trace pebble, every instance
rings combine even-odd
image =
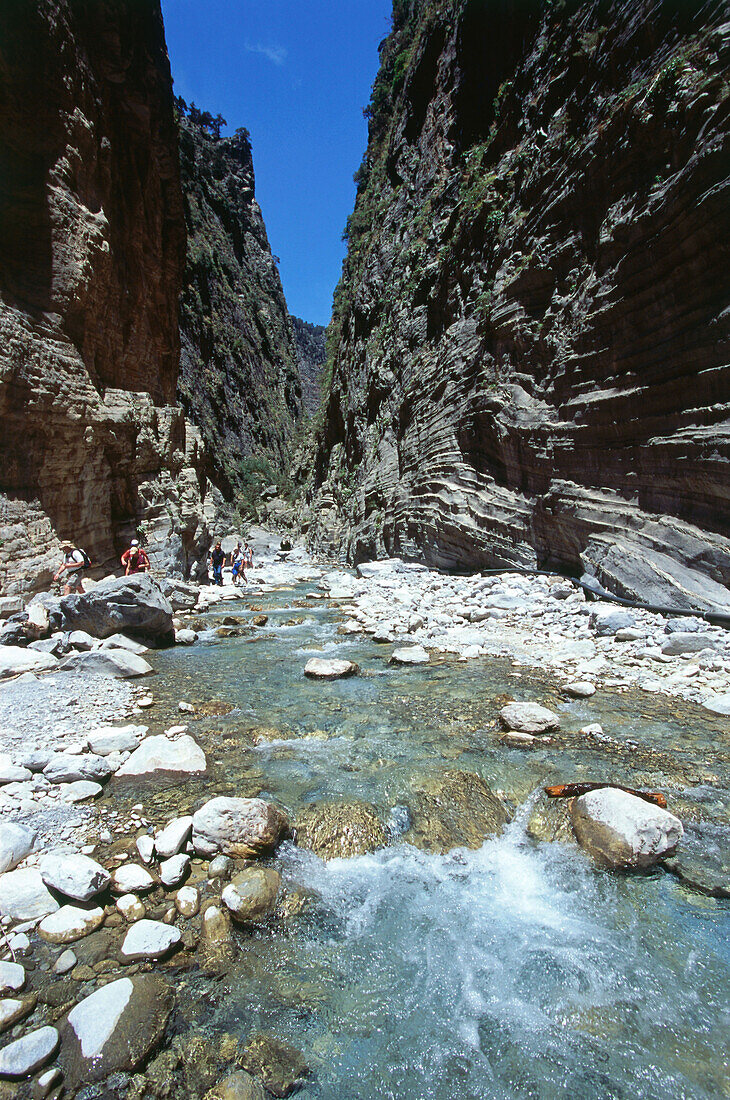
[[[184,917],[189,918],[196,915],[200,908],[200,897],[199,892],[195,886],[185,886],[178,890],[175,899],[175,906],[178,912]]]
[[[73,950],[69,948],[62,952],[56,960],[53,966],[54,973],[61,975],[66,974],[73,970],[77,963],[77,957]]]

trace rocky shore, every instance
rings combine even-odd
[[[499,656],[510,658],[515,671],[514,699],[502,701],[498,717],[505,751],[536,749],[560,731],[561,717],[554,710],[519,697],[519,669],[549,672],[566,698],[589,700],[600,689],[681,697],[718,716],[730,713],[730,646],[727,633],[693,617],[670,618],[593,601],[566,579],[515,574],[450,576],[395,560],[362,564],[354,573],[312,562],[303,550],[266,555],[245,588],[203,586],[146,578],[107,579],[82,596],[53,599],[41,595],[0,629],[0,915],[0,1097],[189,1097],[229,1100],[287,1096],[311,1073],[303,1055],[273,1033],[254,1031],[246,1042],[227,1034],[210,1044],[173,1019],[187,1018],[180,983],[191,969],[224,975],[240,949],[241,938],[291,922],[306,906],[306,898],[283,878],[277,850],[294,842],[327,859],[360,855],[392,843],[395,835],[367,802],[328,800],[291,813],[269,798],[208,794],[174,816],[115,796],[128,783],[149,777],[169,783],[204,776],[210,765],[204,747],[190,730],[196,706],[181,698],[176,722],[161,722],[153,666],[155,647],[190,645],[192,661],[200,634],[240,630],[216,615],[254,597],[305,584],[304,603],[324,601],[341,616],[339,638],[371,637],[374,649],[390,646],[389,662],[420,667]],[[609,785],[555,803],[518,807],[473,774],[452,770],[415,790],[404,839],[433,852],[480,845],[522,814],[530,837],[568,840],[584,849],[597,868],[641,871],[662,861],[676,870],[689,837],[676,810]],[[324,656],[302,661],[302,671],[326,694],[330,679],[361,674],[357,662]],[[687,864],[695,857],[694,883],[707,893],[730,894],[717,868],[709,878],[693,830],[681,875],[691,884]],[[587,740],[602,733],[596,725],[580,730]],[[259,731],[265,742],[283,732]]]

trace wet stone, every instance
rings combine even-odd
[[[274,911],[281,882],[281,875],[271,868],[251,867],[234,876],[222,892],[221,899],[236,920],[245,923],[253,923],[264,919]]]
[[[16,962],[4,961],[0,961],[0,995],[17,992],[22,989],[25,983],[25,970],[23,966]]]
[[[93,932],[101,926],[105,916],[103,908],[99,906],[84,908],[73,905],[64,905],[60,909],[44,918],[39,925],[39,934],[46,941],[57,944],[66,944],[77,940]]]
[[[158,921],[143,919],[132,925],[127,933],[121,948],[122,958],[127,961],[132,961],[162,958],[181,940],[181,932],[176,928]]]
[[[309,1068],[302,1054],[293,1046],[265,1033],[258,1033],[249,1040],[241,1059],[244,1068],[250,1073],[260,1078],[267,1090],[277,1097],[283,1098],[291,1094],[310,1072]]]
[[[45,1064],[55,1052],[59,1043],[59,1034],[55,1027],[45,1026],[22,1037],[4,1047],[0,1052],[0,1078],[20,1079],[27,1076]]]
[[[323,859],[348,858],[386,847],[389,841],[388,835],[374,807],[365,802],[347,801],[318,803],[304,808],[298,816],[296,823],[296,839],[299,846],[311,850]]]
[[[473,773],[456,771],[446,771],[414,782],[409,805],[413,825],[405,838],[418,847],[435,852],[444,853],[456,847],[480,848],[487,836],[499,835],[510,819],[507,810],[485,781]]]
[[[203,1100],[266,1100],[266,1093],[261,1083],[244,1070],[236,1070],[225,1077],[206,1093]]]

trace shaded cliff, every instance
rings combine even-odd
[[[348,228],[349,247],[328,336],[330,388],[314,477],[313,540],[321,545],[344,543],[353,559],[394,553],[445,567],[542,566],[591,575],[621,594],[691,606],[730,605],[729,347],[730,141],[728,136],[730,35],[727,4],[631,0],[529,3],[398,0],[369,109],[370,139]]]
[[[179,100],[181,174],[188,234],[187,258],[181,302],[181,368],[177,391],[188,416],[198,426],[208,451],[211,476],[228,496],[235,496],[246,485],[252,461],[267,465],[273,472],[288,471],[292,433],[303,408],[293,333],[278,272],[255,195],[254,170],[248,133],[242,128],[230,137],[219,137],[220,121]]]
[[[170,74],[159,3],[134,0],[38,0],[34,3],[6,0],[0,12],[0,579],[9,590],[45,583],[59,558],[57,536],[67,536],[87,550],[94,562],[110,565],[135,529],[146,530],[154,561],[184,572],[197,560],[207,534],[200,518],[202,482],[199,438],[186,424],[175,398],[179,353],[177,302],[186,247]]]
[[[291,316],[296,348],[298,368],[301,380],[303,406],[308,415],[314,415],[321,405],[322,395],[321,381],[326,357],[325,344],[326,327]]]

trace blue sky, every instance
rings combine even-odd
[[[377,46],[390,30],[391,0],[163,0],[165,30],[176,94],[228,120],[228,132],[245,125],[251,133],[257,192],[273,253],[281,258],[280,271],[290,312],[314,323],[326,324],[330,317],[333,291],[339,277],[345,248],[340,238],[348,215],[353,211],[355,188],[351,178],[361,162],[367,139],[367,125],[362,115],[378,66]]]

